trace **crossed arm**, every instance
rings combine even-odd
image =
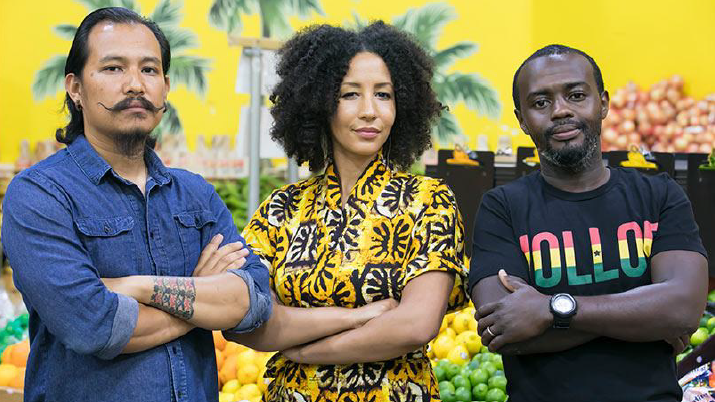
[[[482,337],[482,342],[492,351],[498,351],[503,354],[527,354],[557,352],[572,348],[602,336],[632,342],[645,342],[666,340],[677,348],[682,345],[682,337],[694,332],[705,305],[707,289],[707,277],[706,260],[701,254],[689,251],[664,251],[654,256],[651,262],[652,284],[615,294],[576,297],[578,309],[568,330],[551,329],[553,319],[549,309],[549,296],[540,293],[520,279],[511,277],[506,280],[515,290],[510,294],[496,276],[485,278],[475,285],[472,291],[472,298],[477,308],[476,317],[479,321],[478,331]]]

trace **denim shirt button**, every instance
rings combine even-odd
[[[104,228],[104,232],[108,234],[108,232],[109,234],[111,230],[109,226],[105,224],[103,230]]]

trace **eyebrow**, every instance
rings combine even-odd
[[[112,61],[117,61],[124,62],[128,59],[126,57],[115,55],[108,55],[103,57],[98,61],[101,63]],[[156,57],[150,56],[146,56],[148,57],[143,57],[140,62],[142,63],[153,62],[151,63],[161,64],[159,59]]]
[[[375,84],[375,87],[383,87],[388,86],[392,87],[394,85],[390,82],[383,82]],[[361,84],[354,82],[345,82],[341,84],[344,85],[346,85],[352,87],[361,87]]]
[[[588,83],[584,81],[578,81],[576,82],[571,82],[564,84],[567,90],[568,90],[572,89],[576,87],[583,86],[590,87]],[[542,90],[538,91],[531,92],[527,95],[527,99],[542,95],[547,95],[552,91],[546,90]]]

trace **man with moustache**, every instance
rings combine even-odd
[[[541,170],[485,194],[476,219],[470,277],[470,294],[477,308],[478,330],[489,350],[503,354],[510,401],[681,401],[681,392],[676,376],[673,350],[681,351],[698,322],[705,305],[707,288],[706,254],[688,201],[682,189],[667,175],[647,176],[630,169],[604,167],[600,147],[601,122],[609,111],[609,98],[596,62],[584,52],[561,45],[550,45],[532,54],[515,73],[513,88],[515,113],[523,131],[532,137],[540,156]]]
[[[31,347],[26,376],[24,401],[216,401],[218,397],[216,364],[211,328],[247,333],[267,321],[271,308],[267,269],[249,249],[244,249],[231,215],[210,184],[197,175],[182,170],[166,168],[148,145],[151,133],[163,116],[169,85],[170,48],[167,39],[156,24],[124,8],[106,8],[90,13],[79,26],[66,62],[66,103],[72,120],[56,137],[68,147],[20,173],[10,184],[4,202],[2,243],[14,270],[14,280],[29,310]]]

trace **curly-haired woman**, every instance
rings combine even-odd
[[[452,191],[441,181],[405,172],[430,144],[430,130],[442,108],[429,84],[433,74],[432,60],[408,35],[379,21],[357,32],[326,25],[309,27],[292,38],[279,52],[278,74],[281,80],[272,93],[273,136],[291,157],[323,174],[278,190],[263,202],[242,235],[269,268],[272,288],[277,298],[272,319],[252,333],[232,339],[263,350],[282,350],[269,362],[266,377],[273,378],[264,397],[269,401],[418,401],[440,400],[425,345],[437,334],[445,312],[462,306],[466,301],[463,285],[466,276],[463,247],[463,227]],[[363,309],[362,321],[351,327],[330,318],[344,309]]]

